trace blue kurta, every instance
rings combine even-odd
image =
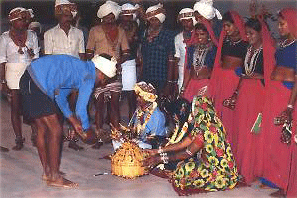
[[[56,102],[66,118],[68,118],[73,114],[68,105],[67,97],[73,89],[78,90],[79,93],[76,105],[76,116],[82,123],[83,130],[89,128],[90,126],[87,110],[87,106],[89,101],[90,96],[93,90],[95,82],[95,64],[91,61],[83,61],[77,58],[71,56],[65,55],[49,55],[33,61],[27,69],[31,77],[38,87],[46,94]]]

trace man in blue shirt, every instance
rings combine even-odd
[[[87,141],[93,133],[90,125],[87,111],[87,107],[89,100],[94,88],[105,84],[107,79],[115,76],[116,72],[116,61],[108,55],[95,56],[91,61],[83,61],[74,57],[66,55],[49,55],[41,58],[31,63],[22,77],[20,83],[20,87],[22,95],[24,116],[36,124],[37,128],[37,148],[44,171],[42,179],[50,186],[63,187],[69,188],[78,186],[77,184],[65,179],[59,174],[59,170],[61,153],[61,146],[63,129],[60,123],[60,110],[69,121],[77,133],[79,134],[83,141]],[[76,107],[75,114],[70,110],[67,97],[74,88],[79,92]]]

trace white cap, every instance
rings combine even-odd
[[[163,9],[163,5],[160,3],[158,4],[150,7],[146,10],[146,14],[150,14],[148,13],[156,11],[159,9]],[[149,20],[149,19],[154,17],[158,18],[161,23],[163,23],[164,22],[166,17],[164,13],[157,13],[154,15],[152,15],[146,18]]]
[[[194,10],[190,8],[184,8],[179,12],[178,19],[179,21],[183,19],[192,19],[194,25],[198,24],[197,23],[197,22],[194,16]]]
[[[221,20],[222,19],[222,15],[220,13],[217,9],[213,7],[213,1],[211,0],[200,0],[200,1],[195,3],[194,6],[194,11],[198,11],[198,13],[208,20],[213,19],[216,15],[217,17],[217,18]]]
[[[118,19],[118,17],[121,11],[121,6],[119,6],[116,2],[110,1],[109,0],[104,3],[104,4],[99,7],[97,14],[98,18],[102,19],[104,17],[111,13],[113,13],[114,14],[116,19]]]
[[[103,73],[110,78],[114,77],[116,74],[116,66],[117,62],[115,58],[113,56],[110,61],[109,59],[99,55],[95,55],[92,59],[91,61],[94,63],[95,67],[101,71]]]
[[[55,7],[59,5],[71,4],[75,4],[73,3],[72,3],[67,0],[56,0],[55,3]]]

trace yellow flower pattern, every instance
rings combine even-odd
[[[203,96],[204,97],[194,97],[192,104],[192,113],[189,117],[188,122],[190,135],[194,138],[199,134],[202,134],[204,139],[204,146],[202,150],[202,158],[193,157],[180,163],[174,173],[173,178],[174,182],[173,183],[177,189],[183,190],[200,189],[207,191],[214,191],[230,189],[234,188],[238,181],[238,174],[234,158],[231,149],[230,144],[226,142],[225,137],[226,132],[220,120],[217,116],[214,108],[211,102],[207,97]]]

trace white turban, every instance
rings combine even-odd
[[[166,17],[164,13],[165,12],[159,12],[156,10],[164,10],[163,7],[163,5],[159,3],[159,4],[149,7],[146,11],[147,19],[148,21],[151,18],[155,17],[158,18],[161,23],[163,23],[164,22]],[[153,14],[154,11],[156,11],[156,14]]]
[[[197,22],[194,16],[194,10],[190,8],[185,8],[183,9],[179,12],[178,19],[180,21],[183,19],[192,19],[193,23],[194,26],[195,24],[196,26]]]
[[[213,19],[216,15],[219,20],[222,20],[222,16],[219,11],[215,8],[213,6],[213,1],[211,0],[200,0],[200,1],[195,3],[194,6],[194,11],[198,11],[198,13],[208,20]]]
[[[133,15],[133,20],[137,19],[136,18],[136,12],[135,14],[136,10],[140,7],[139,6],[137,3],[135,6],[129,3],[125,3],[127,4],[123,4],[121,7],[121,15]]]
[[[118,19],[118,17],[121,11],[121,7],[116,3],[112,1],[107,0],[104,4],[99,7],[97,14],[97,16],[101,19],[111,13],[113,13],[116,19]]]
[[[71,4],[75,4],[73,3],[72,3],[67,0],[56,0],[55,3],[55,7],[57,7],[59,5],[64,5]]]
[[[33,18],[34,17],[33,12],[33,10],[32,9],[28,9],[21,7],[17,7],[13,9],[9,12],[9,16],[8,17],[10,21],[11,22],[18,19],[21,19],[22,17],[21,13],[23,12],[27,12],[29,13],[31,18]]]
[[[109,59],[99,55],[95,55],[92,59],[91,61],[94,63],[95,67],[101,71],[103,73],[110,78],[114,77],[116,74],[116,66],[117,62],[115,58],[114,57],[109,60]]]
[[[41,24],[38,22],[31,22],[28,27],[29,30],[30,28],[30,30],[34,28],[39,28],[39,33],[41,33]]]

